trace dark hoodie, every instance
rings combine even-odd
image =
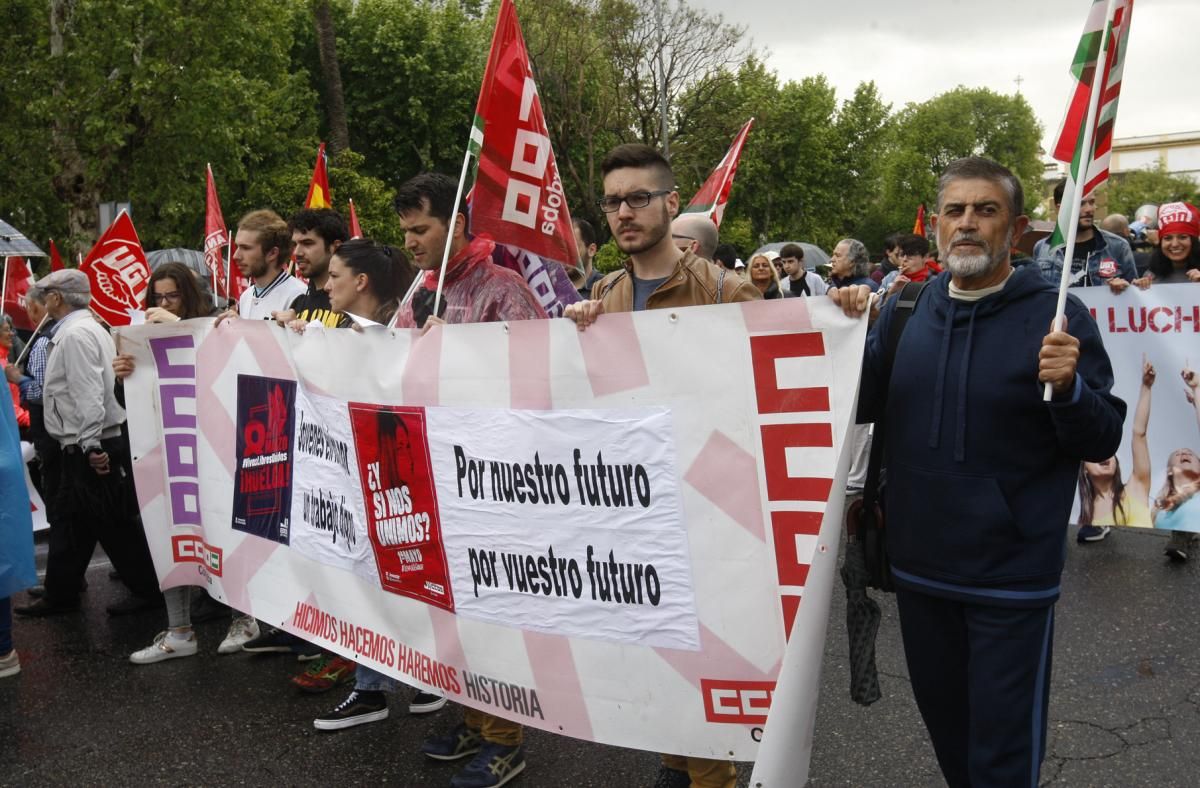
[[[889,552],[897,584],[922,593],[996,605],[1038,607],[1056,601],[1065,554],[1065,537],[1080,460],[1099,461],[1114,455],[1120,442],[1126,405],[1111,393],[1113,374],[1095,323],[1081,301],[1070,295],[1066,309],[1070,333],[1081,341],[1075,392],[1049,404],[1042,400],[1043,386],[1037,380],[1039,351],[1055,311],[1057,291],[1033,266],[1014,271],[1003,290],[972,303],[950,299],[948,272],[931,280],[904,330],[886,398],[880,384],[887,378],[885,343],[897,299],[889,300],[868,337],[860,398],[859,421],[876,421],[877,409],[886,402],[887,527]]]

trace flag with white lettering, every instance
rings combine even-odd
[[[129,214],[123,210],[97,241],[79,268],[88,275],[91,286],[91,308],[111,326],[129,325],[132,321],[131,312],[143,310],[151,270]]]

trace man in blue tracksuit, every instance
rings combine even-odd
[[[861,421],[886,420],[887,533],[907,662],[915,696],[949,786],[1036,786],[1044,753],[1054,609],[1065,556],[1065,538],[1079,462],[1111,457],[1120,443],[1125,404],[1111,394],[1112,372],[1096,326],[1085,307],[1072,296],[1067,303],[1067,331],[1049,331],[1056,307],[1056,290],[1033,266],[1012,270],[1008,253],[1026,226],[1021,184],[1008,170],[989,160],[973,157],[951,163],[939,182],[937,237],[948,270],[927,285],[903,333],[890,371],[885,346],[898,298],[887,302],[868,337],[859,402]],[[831,296],[851,315],[869,307],[866,288],[848,288]],[[1052,384],[1052,402],[1043,402],[1043,384]]]

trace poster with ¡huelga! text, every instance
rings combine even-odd
[[[292,444],[296,382],[239,373],[237,382],[236,469],[233,493],[232,529],[284,544],[289,542],[291,514],[293,461]]]

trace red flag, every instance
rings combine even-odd
[[[92,291],[91,308],[111,326],[130,325],[130,310],[143,310],[150,271],[144,252],[131,219],[123,210],[114,222],[105,231],[79,267],[89,276]]]
[[[478,156],[478,171],[471,199],[471,223],[473,232],[490,234],[498,243],[518,247],[537,256],[575,266],[577,259],[573,228],[522,33],[512,0],[502,0],[477,106],[471,140],[472,151]]]
[[[349,227],[351,239],[363,238],[364,234],[359,223],[354,204],[352,198],[349,201]]]
[[[65,267],[53,238],[49,240],[50,251],[50,266],[52,272],[63,270]]]
[[[727,153],[695,195],[683,213],[703,213],[708,215],[719,228],[728,201],[743,147],[754,120],[752,117],[739,131]]]
[[[14,327],[29,330],[36,328],[26,312],[26,295],[35,281],[24,257],[13,257],[5,258],[2,311],[12,319]]]
[[[325,143],[320,143],[314,169],[305,203],[306,208],[311,209],[332,208],[330,195],[325,148]]]
[[[210,279],[214,287],[214,292],[223,297],[227,296],[222,247],[229,245],[229,236],[223,219],[211,166],[206,167],[206,201],[205,236],[203,245],[204,257],[210,272]]]
[[[925,220],[926,208],[924,203],[920,203],[913,228],[912,233],[921,237],[927,237],[925,226]]]

